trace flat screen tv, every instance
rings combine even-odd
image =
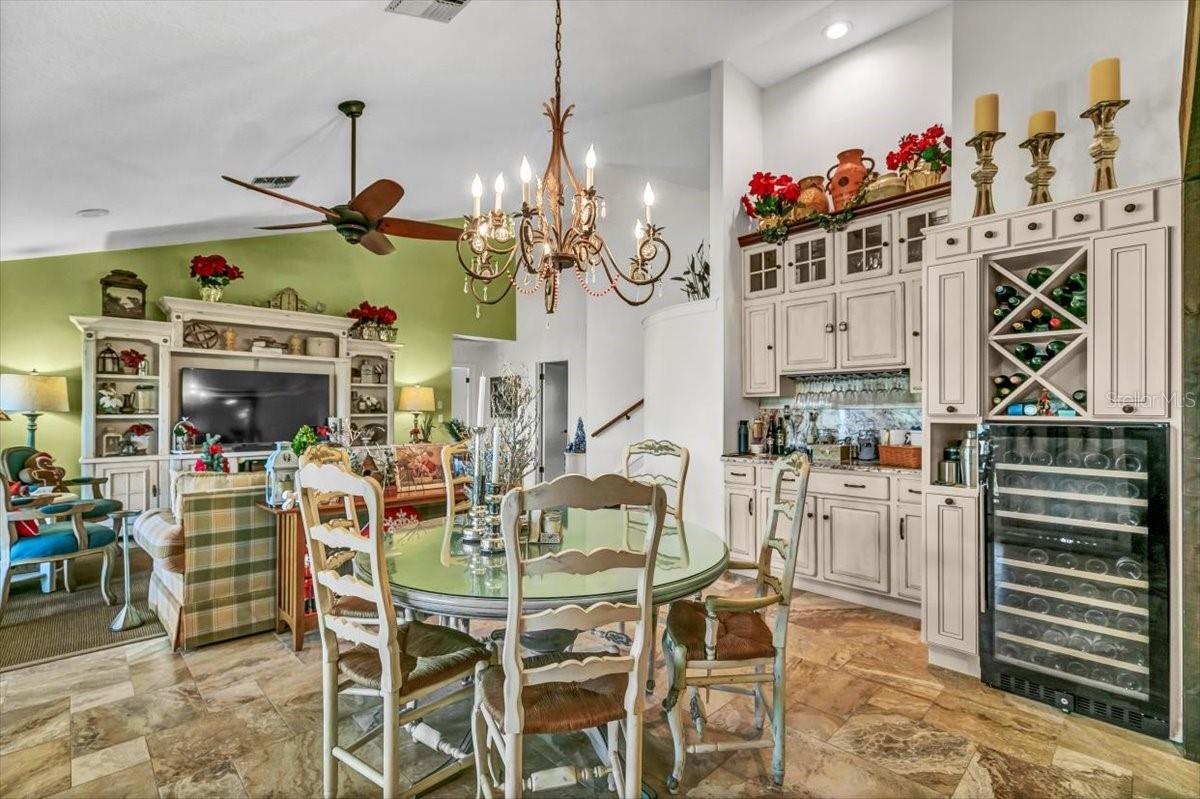
[[[229,449],[271,449],[276,441],[290,440],[302,425],[325,424],[330,414],[331,376],[321,374],[287,373],[203,368],[182,368],[181,374],[180,412],[205,434],[218,434],[222,443]]]

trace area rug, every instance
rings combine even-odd
[[[99,590],[100,558],[85,558],[72,564],[73,592],[68,593],[62,588],[61,574],[57,590],[49,594],[41,594],[39,581],[34,580],[13,584],[0,628],[0,673],[23,667],[165,635],[164,629],[148,607],[147,600],[151,560],[141,549],[131,549],[132,592],[134,604],[145,622],[139,627],[121,632],[110,632],[109,625],[124,601],[122,563],[118,556],[110,584],[110,593],[115,600],[112,606],[105,605]]]

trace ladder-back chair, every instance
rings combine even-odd
[[[665,493],[661,487],[644,485],[612,473],[593,479],[571,474],[527,490],[515,489],[506,494],[501,511],[508,575],[508,609],[500,664],[477,667],[475,706],[472,725],[479,787],[485,798],[519,799],[524,790],[535,791],[566,786],[582,780],[609,777],[619,797],[630,799],[640,796],[644,699],[641,689],[647,674],[654,566],[665,513]],[[518,534],[520,519],[527,511],[559,508],[595,510],[615,506],[645,506],[651,517],[640,549],[565,550],[525,560]],[[523,578],[555,573],[586,575],[617,568],[637,569],[637,595],[635,604],[600,601],[584,606],[572,604],[527,614],[523,607]],[[606,725],[609,763],[594,767],[561,766],[523,775],[523,736],[581,731]],[[586,630],[618,622],[631,622],[636,629],[629,653],[565,653],[522,658],[518,646],[523,635],[558,629]],[[624,732],[624,758],[619,755],[620,732]]]
[[[685,484],[689,467],[690,455],[687,448],[669,441],[648,439],[627,445],[624,449],[623,470],[625,477],[646,484],[662,486],[673,490],[673,498],[668,492],[666,513],[682,521]],[[675,475],[649,472],[631,473],[634,459],[647,457],[656,458],[678,458],[678,470]]]
[[[728,569],[756,572],[757,596],[746,598],[707,597],[701,602],[683,600],[671,603],[662,644],[668,661],[669,690],[663,704],[666,709],[674,745],[675,764],[667,785],[672,794],[678,791],[687,754],[740,749],[773,748],[772,777],[777,786],[783,783],[785,742],[786,672],[786,648],[789,610],[810,468],[808,456],[798,453],[776,462],[767,530],[757,561],[730,561]],[[698,687],[753,695],[755,725],[760,732],[764,725],[765,699],[762,686],[772,684],[770,737],[750,741],[703,743],[704,713]],[[683,720],[684,693],[691,688],[690,709],[700,740],[688,745]],[[773,555],[778,553],[784,561],[780,578],[772,573]],[[795,476],[795,497],[782,495],[783,483]],[[773,631],[768,625],[763,613],[771,606],[777,606]],[[790,532],[786,540],[779,535],[784,519]],[[704,670],[703,676],[687,676],[687,669]],[[751,690],[734,686],[753,685]]]
[[[487,647],[455,629],[413,621],[398,623],[387,581],[383,550],[383,493],[378,481],[351,473],[347,451],[326,445],[316,445],[305,452],[296,479],[301,513],[312,563],[313,583],[323,655],[323,770],[325,799],[336,798],[339,764],[345,764],[383,789],[383,797],[416,796],[473,765],[472,756],[446,740],[420,719],[429,713],[470,696],[471,688],[461,684],[471,675],[476,663],[490,659]],[[339,741],[338,710],[340,695],[382,698],[383,720],[354,742],[343,746]],[[413,739],[449,757],[446,765],[402,790],[399,763],[399,730],[402,725]],[[377,771],[355,754],[357,748],[383,732],[383,769]],[[365,553],[369,561],[371,582],[340,573],[349,561]],[[368,525],[361,531],[356,503],[360,503]],[[339,652],[338,638],[355,645]],[[423,704],[422,700],[437,692],[437,697]]]
[[[457,491],[460,486],[470,485],[472,476],[468,473],[455,477],[454,472],[454,464],[456,459],[462,461],[469,456],[469,447],[467,442],[458,442],[443,447],[441,451],[441,460],[446,496],[446,508],[445,515],[449,519],[470,509],[471,505],[471,499],[465,496],[461,499],[457,499]]]

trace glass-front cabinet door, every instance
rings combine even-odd
[[[949,203],[942,204],[921,206],[913,209],[897,211],[896,216],[895,244],[894,250],[897,254],[899,272],[919,271],[923,262],[924,244],[924,236],[922,232],[924,228],[947,223],[949,219]]]
[[[815,231],[789,239],[785,244],[786,258],[786,287],[789,292],[830,286],[834,283],[833,262],[833,235],[820,231]]]
[[[852,222],[838,234],[841,257],[839,265],[839,282],[847,282],[881,277],[892,274],[891,243],[891,215],[883,215]]]
[[[744,298],[748,299],[769,296],[781,293],[783,289],[782,264],[782,246],[772,243],[763,243],[743,249],[742,255]]]

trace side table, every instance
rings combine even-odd
[[[112,513],[113,520],[119,520],[122,537],[124,604],[109,626],[115,632],[132,629],[143,625],[143,620],[132,602],[132,583],[130,565],[129,542],[130,530],[134,519],[140,515],[141,511],[123,510]]]

